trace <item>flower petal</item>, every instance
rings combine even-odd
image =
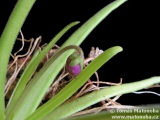
[[[80,65],[79,64],[74,66],[69,66],[69,73],[73,76],[75,77],[76,76],[80,73],[81,69]]]

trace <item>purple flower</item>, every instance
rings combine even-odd
[[[70,66],[71,59],[72,61],[73,59],[74,58],[70,59],[70,56],[67,60],[66,64],[66,68],[70,75],[73,77],[77,76],[80,72],[81,71],[81,67],[80,64],[74,65],[75,66]]]
[[[71,75],[75,77],[76,76],[80,73],[81,69],[80,65],[79,64],[74,66],[69,66],[69,70],[68,70]]]

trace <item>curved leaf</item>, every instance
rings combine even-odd
[[[157,83],[160,83],[160,77],[154,77],[150,78],[136,82],[123,84],[122,85],[109,87],[96,91],[93,92],[77,99],[73,101],[72,101],[60,106],[45,116],[42,120],[56,120],[64,118],[73,114],[90,106],[96,103],[106,99],[109,98],[113,97],[117,95],[129,93],[135,91],[137,91],[150,86]],[[152,106],[147,106],[150,107],[154,107]],[[63,111],[63,114],[60,112]],[[108,115],[110,115],[109,117],[112,115],[110,114]],[[116,116],[118,114],[117,112]],[[101,119],[96,119],[99,120]],[[144,105],[143,107],[145,107]]]
[[[44,57],[48,52],[54,45],[70,28],[79,23],[80,22],[72,22],[72,23],[68,25],[54,37],[50,43],[36,56],[37,57],[33,59],[35,60],[31,60],[25,70],[21,76],[21,77],[18,82],[18,84],[17,84],[11,97],[7,108],[6,111],[7,119],[11,114],[12,111],[13,113],[12,108],[17,101],[20,96],[22,93],[26,85],[26,84],[32,75],[35,71],[38,65],[42,60]]]
[[[11,52],[12,49],[17,36],[28,14],[32,7],[35,2],[35,0],[19,0],[16,4],[13,10],[5,27],[1,36],[0,37],[0,57],[1,55],[0,62],[0,67],[1,65],[0,74],[0,108],[0,119],[3,120],[4,120],[5,114],[4,115],[5,111],[4,92],[6,76],[6,73],[9,59]]]
[[[57,94],[51,99],[46,103],[35,111],[32,115],[27,118],[26,120],[33,120],[40,119],[49,113],[61,104],[77,91],[90,77],[90,76],[106,62],[113,57],[113,56],[122,51],[122,48],[118,46],[114,47],[113,47],[107,50],[100,55],[93,61],[83,70],[73,80],[64,88]]]

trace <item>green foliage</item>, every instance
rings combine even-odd
[[[106,50],[93,61],[83,70],[81,71],[79,75],[75,78],[65,87],[62,90],[46,103],[37,109],[38,106],[44,95],[51,84],[57,76],[60,71],[65,64],[67,59],[74,51],[73,49],[79,50],[77,48],[98,24],[109,14],[115,9],[125,2],[127,0],[117,0],[108,5],[102,9],[93,16],[87,21],[77,30],[70,36],[62,46],[52,57],[41,69],[31,80],[27,85],[27,83],[30,78],[35,71],[38,65],[46,54],[52,47],[70,28],[79,23],[80,22],[74,22],[65,27],[62,31],[60,31],[42,51],[37,51],[30,61],[28,65],[25,70],[21,76],[17,85],[5,110],[4,103],[4,87],[6,78],[5,78],[9,57],[15,40],[22,26],[24,21],[30,10],[35,1],[36,0],[19,0],[16,5],[2,34],[0,40],[0,56],[3,56],[3,59],[0,59],[0,67],[1,65],[0,74],[0,120],[41,120],[49,120],[65,118],[72,114],[98,102],[107,98],[115,96],[121,94],[123,94],[139,90],[154,84],[156,83],[160,83],[160,77],[155,77],[137,82],[133,83],[125,84],[108,88],[102,89],[98,91],[94,92],[63,105],[60,105],[64,102],[70,97],[89,79],[92,74],[96,71],[104,64],[118,53],[122,51],[122,48],[119,46],[112,47]],[[108,113],[103,115],[97,114],[97,119],[104,119]],[[90,116],[90,118],[96,118],[95,114]],[[95,95],[96,99],[92,99]],[[79,107],[74,107],[76,105]],[[80,117],[76,119],[81,119]]]
[[[8,63],[12,48],[13,48],[14,42],[25,20],[29,12],[35,1],[36,0],[19,0],[16,5],[13,11],[12,12],[3,32],[0,39],[0,56],[4,56],[2,57],[4,58],[0,59],[0,67],[1,65],[0,74],[0,107],[0,119],[3,120],[4,120],[5,116],[5,110],[4,105],[5,107],[4,100],[4,87],[6,78],[6,74]]]
[[[6,114],[7,116],[11,114],[10,112],[12,111],[12,108],[15,103],[18,99],[19,97],[22,93],[26,85],[26,84],[36,69],[38,65],[40,62],[52,47],[61,37],[65,32],[78,23],[80,22],[74,22],[72,23],[67,26],[53,38],[51,42],[39,53],[36,57],[34,56],[29,63],[24,72],[21,76],[21,78],[20,78],[18,83],[12,95],[7,108],[6,110]],[[38,76],[39,78],[42,76]]]

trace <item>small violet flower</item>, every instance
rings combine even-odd
[[[83,64],[82,66],[81,61],[82,61],[81,58],[75,53],[73,54],[69,57],[68,58],[66,64],[66,68],[69,73],[72,77],[75,77],[81,72]]]

